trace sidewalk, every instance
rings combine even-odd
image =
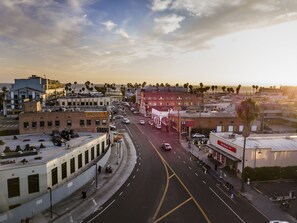
[[[234,174],[222,172],[218,167],[215,171],[215,164],[207,157],[208,153],[203,151],[204,150],[198,148],[192,144],[190,149],[186,140],[182,140],[181,143],[184,149],[193,154],[197,158],[198,158],[211,167],[207,172],[219,180],[224,186],[227,181],[234,186],[232,190],[235,196],[241,196],[248,200],[255,208],[270,220],[280,220],[287,221],[291,223],[297,222],[297,220],[286,212],[282,210],[279,206],[272,202],[263,194],[259,191],[255,190],[251,185],[245,184],[245,192],[240,193],[241,185],[241,180]]]
[[[102,205],[118,190],[131,174],[135,165],[137,157],[135,148],[129,136],[125,132],[124,137],[124,143],[122,143],[122,154],[120,159],[117,158],[117,150],[116,146],[111,146],[111,154],[107,163],[113,169],[112,173],[105,173],[105,167],[102,169],[101,173],[97,175],[97,189],[95,180],[91,182],[87,182],[84,187],[75,192],[67,198],[56,204],[52,208],[53,218],[51,219],[51,214],[49,209],[37,215],[35,215],[31,222],[40,223],[53,222],[57,223],[74,222],[81,222],[86,217],[96,211],[102,209]],[[82,191],[87,191],[86,198],[82,198]]]

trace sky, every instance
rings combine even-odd
[[[281,86],[286,85],[297,86],[297,0],[291,0],[0,0],[0,83],[13,83],[14,79],[25,78],[36,75],[59,81],[63,83],[76,81],[81,84],[89,81],[96,84],[109,83],[123,84],[148,82],[148,84],[167,83],[172,85],[188,83],[195,85],[202,83],[206,85]]]

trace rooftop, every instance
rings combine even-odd
[[[79,134],[75,134],[75,137],[66,142],[61,144],[61,146],[54,145],[51,134],[29,134],[13,136],[4,136],[0,137],[0,142],[2,141],[0,148],[0,152],[1,156],[0,161],[0,170],[9,169],[19,167],[29,166],[42,164],[59,157],[63,156],[73,150],[99,137],[105,133],[99,133],[79,132]],[[4,150],[7,150],[6,146],[12,151],[4,154]],[[18,145],[21,149],[16,149]],[[43,146],[40,146],[42,142]]]
[[[247,138],[246,145],[246,149],[253,149],[257,148],[262,149],[272,149],[270,150],[274,152],[283,151],[297,151],[297,134],[287,133],[285,134],[252,134]],[[226,139],[236,145],[243,146],[243,136],[238,134],[226,133],[227,132],[223,133],[212,133],[219,137]]]

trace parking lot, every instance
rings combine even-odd
[[[256,189],[267,196],[267,198],[275,201],[270,201],[275,203],[275,205],[278,205],[280,209],[282,209],[287,212],[292,216],[297,219],[297,198],[296,200],[297,192],[297,181],[291,180],[292,181],[287,180],[289,181],[258,182],[252,184]],[[290,191],[295,198],[296,199],[293,199],[289,198],[290,193]],[[288,199],[287,202],[284,202],[283,199]]]

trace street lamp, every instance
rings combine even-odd
[[[256,146],[254,153],[255,153],[254,162],[254,168],[256,168],[256,164],[257,154],[260,155],[262,154],[261,149],[257,147]],[[258,152],[257,153],[257,151],[258,151]]]
[[[46,188],[50,191],[50,206],[51,220],[53,217],[52,204],[52,188],[50,187]]]
[[[95,183],[97,189],[97,171],[98,169],[97,162],[93,165],[96,165],[95,174],[95,180],[96,182]]]

